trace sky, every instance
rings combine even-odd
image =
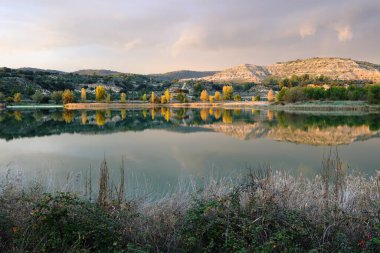
[[[380,64],[380,1],[376,0],[188,0],[54,0],[0,0],[0,65],[13,68],[28,67],[74,71],[80,69],[110,69],[123,72],[149,74],[185,69],[198,70],[219,70],[245,63],[265,65],[283,61],[313,57],[342,57],[368,61]]]

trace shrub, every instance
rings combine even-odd
[[[310,238],[318,238],[316,233],[317,231],[308,219],[298,212],[278,207],[272,203],[268,202],[263,206],[255,204],[254,199],[255,190],[251,191],[253,188],[238,187],[231,193],[225,197],[199,200],[188,210],[181,233],[181,238],[185,252],[269,252],[273,251],[280,252],[303,252],[317,248],[316,240],[311,242]],[[250,204],[244,208],[239,201],[244,194],[251,194]]]
[[[234,101],[241,101],[242,100],[240,95],[238,94],[234,96]]]
[[[41,103],[44,98],[44,96],[41,91],[37,90],[31,97],[33,101],[35,101],[37,103]]]
[[[368,102],[371,104],[380,104],[380,86],[369,86],[368,89]]]
[[[53,91],[50,96],[50,97],[57,105],[60,101],[61,103],[62,97],[62,93],[64,92],[60,91]]]
[[[284,98],[286,102],[290,102],[292,103],[300,101],[304,101],[306,98],[306,97],[305,93],[304,88],[300,87],[292,87],[294,88],[286,89],[285,93],[285,97]]]
[[[94,251],[108,251],[116,249],[120,246],[114,243],[119,240],[119,234],[117,231],[117,223],[108,215],[104,212],[95,204],[84,202],[71,194],[67,193],[59,193],[55,195],[46,194],[37,200],[33,208],[32,217],[30,221],[31,233],[27,240],[27,248],[31,251],[39,251],[42,249],[46,252],[54,252],[73,251],[83,249]]]
[[[348,93],[346,88],[345,87],[333,86],[331,88],[326,91],[327,95],[327,97],[331,100],[347,100],[348,98]]]

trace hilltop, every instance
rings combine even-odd
[[[180,71],[165,72],[167,73],[158,74],[154,74],[148,75],[161,80],[163,80],[170,81],[182,79],[188,79],[201,78],[209,76],[211,76],[218,73],[218,71],[200,71],[182,70],[178,70]]]
[[[307,59],[299,60],[278,63],[266,66],[261,66],[250,64],[245,64],[230,68],[210,76],[202,78],[204,80],[218,82],[235,82],[239,83],[244,82],[253,82],[260,83],[269,78],[287,78],[293,75],[301,76],[302,75],[307,74],[312,77],[323,76],[336,80],[358,80],[365,81],[380,82],[380,65],[361,61],[356,61],[351,59],[339,58],[311,58]]]
[[[113,75],[124,74],[121,72],[111,70],[99,69],[100,70],[94,69],[82,69],[84,70],[80,70],[73,72],[74,74],[83,75],[92,76],[94,75],[103,76]]]

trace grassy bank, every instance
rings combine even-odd
[[[238,184],[229,184],[225,182],[211,182],[204,187],[193,192],[179,192],[156,201],[149,201],[142,199],[124,200],[124,179],[117,187],[109,184],[107,164],[103,163],[100,170],[99,191],[96,201],[71,193],[61,193],[47,194],[38,186],[25,189],[16,182],[2,181],[0,196],[0,251],[5,252],[256,252],[380,252],[380,178],[368,178],[358,175],[346,175],[338,156],[331,155],[323,160],[321,174],[311,180],[300,177],[293,177],[281,172],[273,172],[269,169],[261,170],[251,170],[245,180]]]

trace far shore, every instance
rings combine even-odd
[[[157,104],[137,102],[119,103],[71,103],[64,105],[64,108],[70,110],[90,110],[113,109],[128,109],[151,108],[159,107],[182,108],[209,108],[211,107],[227,109],[246,108],[259,108],[268,109],[276,111],[332,111],[375,112],[380,112],[380,105],[369,105],[368,103],[360,101],[312,101],[297,103],[282,104],[265,101],[257,101],[253,102],[249,101],[244,101],[242,102],[221,102],[213,103],[203,102],[181,103]]]

